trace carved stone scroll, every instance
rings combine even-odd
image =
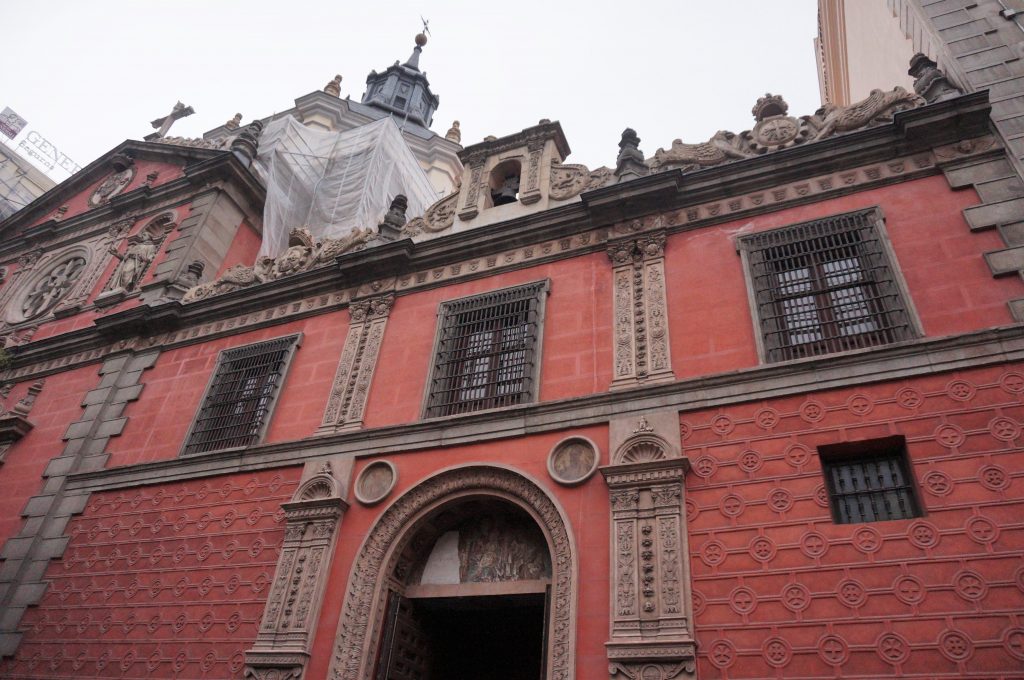
[[[349,308],[351,320],[348,332],[328,402],[318,434],[327,434],[358,429],[362,426],[363,415],[387,320],[395,298],[392,294],[352,303]]]
[[[255,644],[245,655],[245,677],[260,680],[279,680],[301,677],[309,655],[309,649],[326,583],[339,523],[347,506],[342,497],[342,489],[330,462],[306,464],[316,471],[297,490],[290,502],[282,504],[286,519],[285,536]]]
[[[684,512],[684,479],[690,462],[679,455],[678,414],[666,411],[634,418],[614,418],[610,425],[613,464],[600,469],[609,488],[611,510],[610,523],[613,572],[611,576],[611,638],[606,646],[611,677],[616,680],[664,680],[695,677],[695,644],[693,634],[688,548]],[[639,450],[646,452],[641,458],[634,454]]]
[[[665,234],[661,232],[609,244],[608,251],[613,267],[614,373],[611,389],[624,389],[641,384],[674,380],[671,364],[667,310],[664,257]]]

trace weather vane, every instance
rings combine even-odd
[[[423,33],[427,35],[431,35],[428,27],[429,23],[429,20],[424,19],[422,15],[421,16],[421,21],[423,24]]]

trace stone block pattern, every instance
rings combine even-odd
[[[69,678],[92,677],[143,678],[242,678],[244,652],[254,641],[283,538],[285,516],[280,504],[289,499],[297,486],[300,469],[292,468],[93,494],[83,513],[68,525],[70,540],[62,560],[53,562],[44,577],[50,586],[38,607],[29,608],[22,620],[23,638],[15,656],[0,663],[0,676],[7,678]]]
[[[1024,655],[1024,365],[972,370],[897,383],[872,385],[680,415],[684,451],[694,464],[686,486],[699,678],[879,678],[906,677],[996,679],[1020,678]],[[921,518],[860,524],[833,524],[816,446],[903,434],[924,513]]]

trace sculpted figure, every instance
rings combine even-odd
[[[684,143],[679,139],[674,140],[670,150],[658,149],[653,160],[650,164],[652,168],[678,167],[693,168],[708,167],[720,164],[730,160],[747,158],[752,155],[738,148],[739,137],[730,131],[718,131],[709,141],[695,144]]]
[[[144,230],[140,236],[140,240],[130,244],[124,254],[119,253],[115,246],[111,246],[107,251],[120,261],[110,280],[108,287],[113,290],[120,288],[126,291],[132,291],[137,287],[146,269],[156,255],[159,245],[159,240],[152,234]]]
[[[807,122],[818,129],[813,140],[819,140],[834,134],[852,131],[867,126],[878,119],[885,120],[891,119],[894,113],[926,104],[923,98],[898,86],[888,92],[877,89],[872,90],[869,96],[862,101],[843,107],[828,105],[818,110],[815,115],[806,118]]]

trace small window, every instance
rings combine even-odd
[[[739,240],[752,290],[754,313],[758,323],[765,360],[771,362],[788,360],[907,340],[916,335],[904,296],[883,240],[880,212],[876,209],[869,209],[750,235]]]
[[[183,452],[186,455],[248,446],[258,443],[262,437],[284,376],[285,369],[298,341],[297,335],[229,350],[222,352],[213,378],[208,388]]]
[[[819,449],[834,521],[838,524],[847,524],[912,518],[922,516],[908,462],[904,437],[889,437],[882,439],[823,446]]]
[[[443,303],[440,310],[437,347],[425,417],[445,416],[530,402],[534,399],[537,367],[537,348],[546,281]]]

